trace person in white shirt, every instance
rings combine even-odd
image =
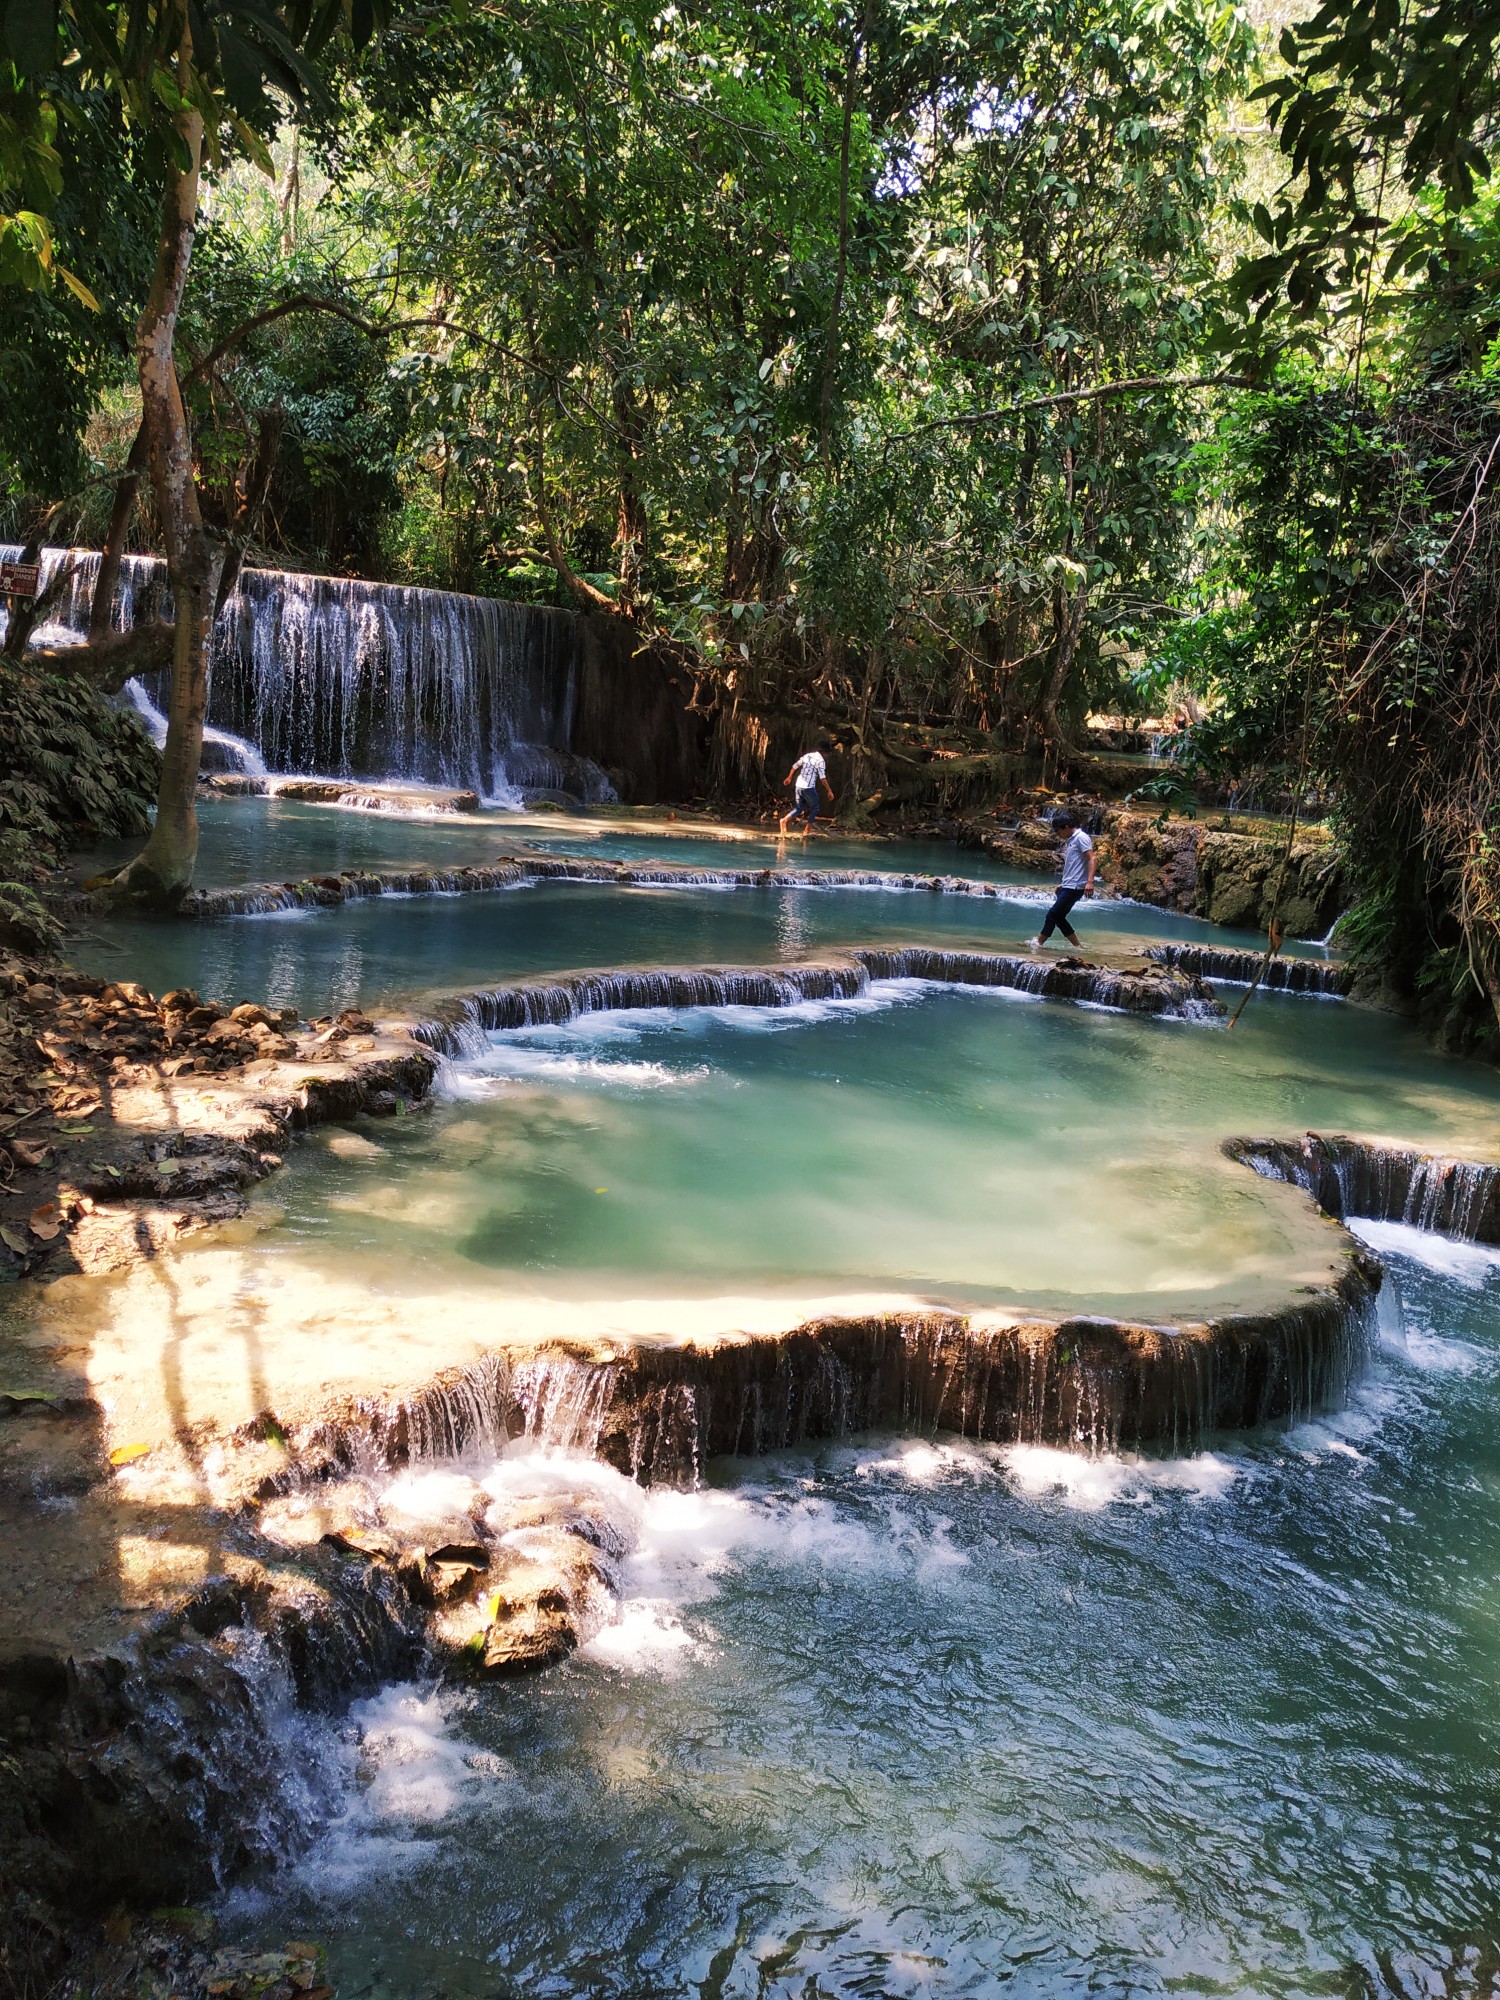
[[[1060,930],[1071,945],[1078,946],[1080,941],[1069,920],[1073,908],[1080,899],[1092,896],[1097,862],[1092,839],[1080,826],[1072,813],[1055,814],[1052,824],[1064,837],[1061,878],[1058,890],[1035,943],[1040,947],[1047,944],[1055,928]]]
[[[795,787],[793,808],[779,821],[780,836],[785,837],[792,820],[799,818],[803,821],[802,831],[804,840],[818,817],[819,802],[818,789],[820,784],[831,806],[835,797],[828,781],[825,754],[833,747],[827,737],[819,739],[817,747],[807,752],[795,762],[784,783]]]

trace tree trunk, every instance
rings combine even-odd
[[[109,526],[102,552],[92,601],[88,636],[91,644],[105,640],[111,632],[113,599],[119,576],[125,543],[136,502],[139,478],[147,463],[147,436],[144,420],[138,430],[125,466],[117,483]]]
[[[837,240],[835,279],[826,335],[819,412],[820,450],[826,465],[830,456],[833,400],[839,361],[843,297],[846,283],[850,224],[850,182],[853,115],[866,28],[864,13],[859,14],[852,28],[842,101]]]
[[[625,616],[633,616],[637,609],[646,548],[646,512],[639,479],[642,444],[642,420],[636,394],[625,377],[623,357],[615,362],[612,392],[613,410],[618,436],[618,497],[616,547],[617,551],[618,608]],[[622,333],[628,343],[633,332],[627,316]]]
[[[9,660],[19,660],[32,641],[32,628],[42,615],[42,591],[32,598],[11,598],[6,623],[6,644],[0,649]],[[42,558],[42,535],[29,533],[20,550],[20,561],[25,562],[40,562]]]
[[[1056,753],[1067,754],[1073,747],[1061,726],[1058,708],[1072,670],[1082,632],[1087,601],[1087,587],[1081,583],[1071,592],[1058,584],[1054,600],[1054,636],[1053,657],[1038,705],[1038,728],[1044,744],[1051,745]]]
[[[199,504],[188,425],[174,358],[175,331],[195,236],[203,133],[202,116],[189,109],[178,115],[178,129],[189,164],[184,169],[169,159],[156,269],[136,337],[144,432],[156,501],[164,535],[175,615],[168,723],[156,820],[146,847],[120,878],[123,887],[153,903],[168,906],[179,900],[190,884],[199,840],[195,797],[209,687],[209,643],[225,552],[223,543],[206,530]],[[186,38],[178,60],[184,79],[192,58]]]

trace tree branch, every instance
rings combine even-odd
[[[112,632],[81,645],[32,648],[26,656],[28,663],[60,676],[86,678],[105,693],[117,693],[135,676],[171,665],[174,627],[162,621],[151,620],[122,632]]]
[[[956,417],[934,419],[903,432],[892,433],[886,443],[901,441],[933,430],[977,426],[992,422],[1000,422],[1031,411],[1070,404],[1096,401],[1118,395],[1141,394],[1163,389],[1190,390],[1221,386],[1247,388],[1255,386],[1252,377],[1226,372],[1214,375],[1184,378],[1160,376],[1128,378],[1087,388],[1023,399],[1002,408],[967,413]]]
[[[372,320],[341,301],[315,294],[296,293],[248,319],[209,349],[181,379],[184,387],[208,377],[220,362],[253,334],[297,312],[322,312],[339,319],[371,338],[424,329],[443,330],[502,354],[523,366],[535,366],[527,358],[494,339],[438,315],[399,320]]]

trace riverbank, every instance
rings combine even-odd
[[[1299,827],[1288,853],[1286,827],[1263,820],[1236,827],[1229,815],[1206,809],[1200,819],[1172,818],[1094,799],[1074,807],[1097,814],[1101,882],[1111,893],[1227,926],[1266,931],[1274,910],[1286,937],[1315,941],[1325,938],[1347,906],[1348,893],[1337,845],[1322,825]],[[1046,872],[1055,869],[1058,842],[1046,822],[991,815],[933,823],[931,832],[1008,866]]]
[[[156,998],[138,983],[113,981],[40,960],[0,953],[0,1270],[31,1278],[121,1269],[201,1230],[243,1214],[247,1189],[276,1169],[289,1138],[309,1125],[358,1113],[394,1115],[429,1088],[435,1065],[406,1038],[384,1035],[358,1012],[301,1024],[292,1010],[217,1005],[184,988]]]

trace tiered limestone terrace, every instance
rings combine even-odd
[[[1005,884],[953,875],[810,866],[712,867],[683,863],[499,852],[487,863],[438,868],[348,870],[279,883],[265,882],[191,891],[178,908],[180,917],[202,921],[306,909],[320,909],[387,896],[476,894],[518,887],[528,882],[567,881],[625,887],[838,889],[913,891],[996,900],[1007,896]],[[97,893],[74,897],[70,906],[79,911],[106,909],[109,901]]]
[[[984,987],[1192,1021],[1222,1012],[1190,963],[935,951],[914,946],[762,968],[652,967],[554,975],[455,995],[368,1033],[357,1027],[227,1075],[165,1075],[116,1097],[112,1173],[78,1162],[62,1206],[71,1273],[12,1293],[0,1432],[0,1729],[17,1748],[13,1805],[0,1815],[0,1861],[35,1891],[63,1901],[179,1900],[285,1846],[291,1805],[258,1719],[264,1689],[313,1709],[335,1707],[430,1655],[494,1674],[544,1664],[578,1642],[607,1599],[617,1550],[583,1499],[462,1514],[419,1539],[381,1515],[377,1479],[387,1467],[500,1450],[518,1435],[595,1454],[642,1480],[692,1480],[703,1460],[882,1426],[1096,1448],[1191,1446],[1213,1429],[1281,1419],[1339,1397],[1365,1355],[1378,1270],[1334,1219],[1379,1187],[1380,1208],[1497,1239],[1496,1173],[1358,1139],[1236,1142],[1237,1157],[1265,1176],[1288,1254],[1211,1311],[1158,1321],[993,1306],[967,1313],[908,1291],[519,1296],[476,1280],[432,1294],[377,1287],[358,1264],[254,1257],[247,1191],[304,1125],[375,1110],[399,1116],[429,1091],[438,1063],[502,1028],[565,1022],[601,1008],[770,1006],[857,995],[884,978]],[[633,882],[694,872],[520,860],[502,866]],[[991,887],[934,877],[925,886],[984,895]],[[329,877],[326,901],[369,891]],[[353,1129],[330,1137],[334,1150],[370,1145]],[[238,891],[200,914],[246,909]]]

